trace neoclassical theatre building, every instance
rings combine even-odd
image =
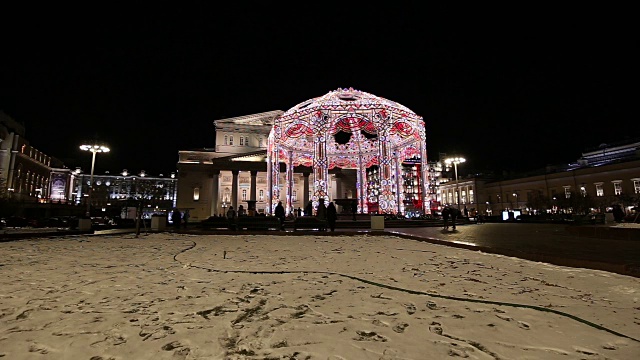
[[[425,140],[425,128],[423,119],[401,104],[351,88],[337,90],[299,104],[286,111],[273,111],[231,118],[215,120],[215,148],[179,151],[178,172],[179,178],[177,208],[190,210],[191,218],[195,221],[226,213],[229,206],[243,206],[251,214],[271,214],[277,202],[282,201],[288,213],[303,209],[310,201],[315,210],[320,202],[335,201],[340,212],[355,202],[359,213],[416,214],[428,213],[436,193],[430,189]]]

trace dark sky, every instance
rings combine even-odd
[[[286,110],[299,103],[339,88],[350,87],[401,103],[425,119],[429,158],[437,159],[439,152],[464,155],[469,161],[458,170],[520,170],[576,160],[586,148],[640,136],[637,114],[629,109],[638,99],[638,42],[630,10],[618,9],[492,9],[425,9],[418,7],[368,9],[322,5],[326,8],[255,9],[243,4],[232,10],[205,6],[179,9],[43,9],[3,14],[0,78],[0,109],[26,126],[27,138],[34,147],[63,160],[68,167],[90,170],[91,156],[77,148],[82,142],[96,138],[110,144],[112,153],[97,156],[96,173],[146,170],[149,174],[168,173],[175,169],[179,150],[214,146],[213,120],[273,110]]]

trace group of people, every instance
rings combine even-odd
[[[171,215],[171,220],[173,224],[173,226],[177,229],[181,227],[185,228],[186,230],[188,222],[188,221],[190,217],[189,209],[186,209],[182,214],[179,209],[175,208],[174,208]]]
[[[449,222],[451,218],[451,223],[453,230],[456,230],[456,222],[458,218],[462,216],[462,213],[459,208],[447,206],[442,210],[442,215],[444,223],[444,230],[449,230]]]
[[[465,206],[464,211],[462,211],[456,207],[448,206],[448,205],[443,208],[442,213],[443,223],[444,221],[443,230],[449,230],[450,225],[454,231],[456,228],[456,222],[458,218],[464,217],[469,219],[473,218],[476,224],[483,224],[485,221],[485,217],[480,212],[473,209],[470,213]]]
[[[243,205],[239,205],[237,212],[236,211],[233,207],[234,206],[229,206],[228,211],[227,209],[226,215],[227,219],[233,220],[237,217],[242,217],[247,215],[246,209],[244,209]]]
[[[325,205],[324,201],[320,201],[318,207],[316,211],[316,217],[321,220],[326,220],[329,229],[333,232],[335,229],[337,218],[337,208],[333,202],[329,202],[329,205]],[[280,200],[277,205],[275,209],[274,214],[280,221],[281,229],[284,230],[284,224],[286,217],[285,209]],[[310,201],[305,207],[304,212],[305,216],[312,216],[312,204]]]

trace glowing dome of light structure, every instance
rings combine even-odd
[[[287,164],[287,182],[292,182],[293,167],[302,165],[312,167],[314,176],[312,200],[315,208],[320,198],[328,202],[328,170],[333,168],[356,169],[358,180],[356,185],[358,192],[359,212],[367,212],[365,198],[366,168],[378,165],[380,191],[378,201],[382,213],[400,213],[400,182],[399,166],[407,158],[421,157],[422,178],[426,180],[426,153],[424,120],[404,105],[351,88],[332,91],[322,96],[298,104],[276,119],[269,136],[268,147],[269,176],[272,201],[279,198],[279,162]],[[288,193],[287,204],[291,203]],[[287,190],[292,187],[287,184]]]

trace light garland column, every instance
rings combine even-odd
[[[388,125],[392,116],[383,109],[374,115],[374,119],[378,120],[376,125],[375,125],[378,132],[378,155],[379,169],[378,174],[379,178],[380,192],[378,196],[378,205],[379,209],[378,213],[391,213],[394,211],[395,203],[393,196],[391,184],[392,182],[391,153],[389,143],[389,132]]]
[[[294,178],[293,169],[294,169],[293,162],[293,152],[289,149],[288,157],[285,180],[286,184],[286,214],[291,213],[292,211],[292,195],[294,182]]]
[[[316,130],[314,137],[313,171],[314,177],[314,193],[312,199],[313,207],[316,209],[320,201],[326,202],[328,199],[328,161],[326,139],[328,131],[328,125],[329,115],[325,113],[319,113],[318,115],[312,117],[312,129]]]

